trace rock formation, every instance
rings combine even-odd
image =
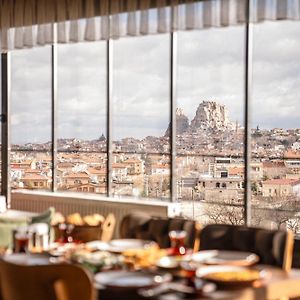
[[[204,129],[223,130],[234,129],[234,125],[229,119],[227,110],[224,105],[221,105],[216,102],[212,101],[204,101],[200,103],[197,109],[196,114],[190,125],[191,130],[194,131],[198,129]]]
[[[177,135],[181,135],[186,132],[189,128],[189,122],[188,117],[184,114],[183,109],[179,108],[177,108],[176,111],[176,133]],[[165,136],[169,136],[170,134],[170,123],[168,127],[168,128],[165,133]]]

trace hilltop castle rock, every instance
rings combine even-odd
[[[228,112],[225,106],[221,105],[214,101],[202,101],[199,105],[197,109],[196,114],[194,118],[189,125],[189,118],[184,114],[183,109],[179,108],[176,109],[176,134],[181,135],[189,131],[194,132],[198,130],[233,130],[235,127],[234,123],[231,122],[228,116]],[[170,136],[170,123],[165,133],[165,137]]]
[[[183,109],[179,108],[177,108],[176,111],[176,134],[182,135],[183,134],[188,131],[189,127],[189,120],[187,116],[183,113]],[[170,134],[170,123],[165,133],[165,136],[169,136]]]
[[[230,130],[234,128],[234,124],[230,121],[228,116],[228,112],[224,105],[221,105],[216,102],[212,101],[204,101],[200,103],[197,109],[196,114],[194,118],[191,122],[190,129],[195,132],[198,129],[203,129],[224,130]]]

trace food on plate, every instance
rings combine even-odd
[[[72,258],[73,260],[82,264],[86,266],[93,272],[98,272],[101,270],[106,269],[111,269],[120,268],[122,264],[122,260],[121,256],[118,256],[106,251],[101,251],[91,252],[85,249],[81,249],[81,250],[74,251],[72,254]]]
[[[248,269],[250,270],[245,270],[227,271],[215,272],[209,273],[203,276],[205,279],[214,281],[223,282],[251,282],[259,279],[260,277],[260,273],[258,270],[254,270]]]
[[[155,265],[158,259],[166,255],[166,250],[162,249],[159,249],[158,245],[154,243],[154,245],[149,247],[145,249],[130,249],[123,252],[123,255],[125,259],[125,263],[129,264],[133,264],[135,267],[139,268],[146,268]]]

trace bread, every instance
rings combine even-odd
[[[67,218],[67,223],[79,226],[84,225],[84,222],[80,214],[78,213],[73,213],[75,214],[68,215]]]

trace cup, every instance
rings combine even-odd
[[[28,248],[29,244],[30,236],[28,233],[24,232],[16,232],[15,235],[15,247],[14,252],[17,253],[26,253],[28,252]]]
[[[185,255],[186,253],[186,249],[184,243],[184,242],[186,235],[186,231],[180,230],[169,231],[169,236],[171,244],[170,255]]]
[[[58,242],[63,243],[72,243],[73,241],[72,232],[74,228],[74,225],[70,224],[62,223],[58,226],[60,233],[61,231],[61,236],[58,240]]]
[[[49,228],[48,224],[44,223],[33,223],[35,224],[31,224],[28,228],[28,231],[30,234],[29,251],[33,253],[41,253],[44,251],[48,250],[49,246]]]

